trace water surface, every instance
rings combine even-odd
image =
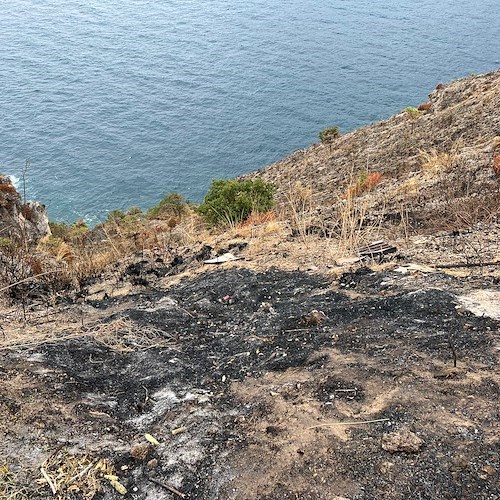
[[[467,1],[333,0],[329,2],[257,0],[233,1],[151,0],[2,0],[0,14],[0,171],[19,177],[26,157],[30,159],[28,195],[47,204],[51,218],[69,221],[82,217],[91,222],[104,218],[109,210],[135,205],[146,208],[158,202],[166,193],[177,190],[195,202],[201,200],[212,178],[229,177],[262,167],[316,141],[319,130],[337,124],[344,132],[388,116],[409,105],[418,105],[437,84],[473,73],[489,72],[499,67],[500,16],[498,0]]]

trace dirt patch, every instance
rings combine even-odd
[[[126,498],[194,498],[265,498],[269,499],[304,498],[498,498],[498,438],[496,401],[498,397],[497,353],[493,345],[499,322],[458,307],[457,295],[465,288],[461,279],[439,274],[414,277],[388,270],[377,272],[367,268],[341,276],[338,282],[317,274],[271,270],[262,274],[241,267],[205,273],[164,290],[146,290],[134,296],[114,297],[92,302],[80,336],[16,351],[2,351],[0,414],[3,422],[0,449],[9,471],[9,481],[28,492],[27,499],[51,495],[48,482],[34,483],[34,478],[41,478],[40,465],[61,460],[91,468],[77,478],[80,482],[88,476],[97,484],[95,498],[121,498],[109,477],[114,476],[127,491]],[[390,434],[404,431],[415,435],[421,445],[414,452],[388,451],[382,445]],[[92,326],[93,309],[116,342],[105,345],[96,335],[86,335]],[[61,484],[60,498],[83,498],[83,491],[95,491],[72,482]],[[301,318],[315,310],[323,313],[321,322],[306,325]],[[456,357],[457,377],[434,377],[438,370],[452,368]],[[94,465],[103,460],[114,474],[96,471]]]

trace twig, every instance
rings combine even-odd
[[[175,488],[171,486],[157,480],[150,477],[148,477],[149,480],[157,485],[166,489],[172,493],[183,499],[186,498],[186,495]]]
[[[0,288],[0,292],[2,292],[20,284],[31,280],[42,276],[54,273],[61,272],[63,271],[59,269],[48,271],[20,280],[3,288]]]
[[[68,484],[71,484],[72,482],[80,477],[85,475],[93,466],[97,464],[97,462],[99,461],[95,460],[86,467],[80,472],[69,479]]]
[[[386,418],[382,418],[384,419],[377,419],[364,421],[344,422],[337,422],[322,424],[312,426],[307,428],[307,430],[313,429],[316,428],[333,426],[338,425],[356,425],[374,423],[387,421],[390,419]]]
[[[494,261],[490,262],[472,262],[466,263],[446,264],[436,265],[433,267],[440,269],[446,269],[462,267],[468,268],[477,267],[493,266],[500,265],[500,261]]]
[[[192,314],[186,309],[182,307],[178,306],[178,308],[187,314],[192,318],[194,318],[194,315]]]
[[[452,340],[451,334],[449,334],[448,337],[448,344],[452,352],[454,364],[454,368],[458,367],[457,366],[457,355],[456,350],[454,344]]]
[[[50,477],[46,472],[43,467],[43,464],[40,468],[41,473],[49,485],[54,495],[57,493],[57,489]]]

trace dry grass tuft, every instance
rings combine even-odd
[[[367,212],[368,208],[366,203],[352,194],[348,192],[347,197],[338,200],[337,206],[337,223],[336,225],[339,229],[336,235],[335,247],[337,256],[353,255],[358,247],[370,241],[378,228],[366,223]]]
[[[264,233],[269,235],[274,234],[278,234],[281,230],[282,232],[282,224],[281,224],[277,221],[272,221],[267,223],[264,227]]]
[[[424,175],[429,177],[440,176],[451,170],[453,166],[453,158],[450,154],[442,152],[438,152],[437,150],[432,150],[428,152],[424,152],[420,153],[421,167]]]
[[[106,459],[97,459],[88,454],[80,455],[72,455],[62,450],[50,456],[41,466],[40,471],[41,477],[35,481],[39,486],[39,493],[43,495],[49,492],[61,499],[76,495],[87,500],[91,500],[104,491],[104,484],[109,483],[117,490],[116,483],[120,484],[114,468]]]
[[[422,180],[418,177],[414,176],[406,179],[402,182],[397,184],[396,190],[396,194],[403,197],[408,198],[412,198],[416,196],[420,191],[422,184]]]
[[[293,232],[301,236],[304,240],[307,233],[307,229],[311,225],[313,213],[313,192],[311,188],[303,185],[301,181],[289,182],[287,189],[285,192],[285,203],[283,209],[282,217],[290,223]]]

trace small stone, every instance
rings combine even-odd
[[[316,310],[312,310],[311,312],[302,316],[299,323],[309,326],[320,326],[327,318],[324,312]]]
[[[380,473],[385,475],[389,473],[394,466],[394,463],[386,461],[385,461],[380,464],[379,469]]]
[[[406,429],[403,429],[383,436],[381,445],[383,449],[392,453],[400,452],[411,453],[417,453],[423,445],[423,440],[414,433]]]
[[[149,460],[146,465],[148,469],[152,470],[158,467],[158,461],[155,457],[154,459]]]
[[[495,469],[491,466],[484,466],[483,468],[482,466],[482,471],[489,475],[494,475],[495,473]]]
[[[149,453],[150,449],[150,445],[145,443],[137,443],[131,446],[130,452],[131,456],[137,461],[144,461],[147,456]]]

